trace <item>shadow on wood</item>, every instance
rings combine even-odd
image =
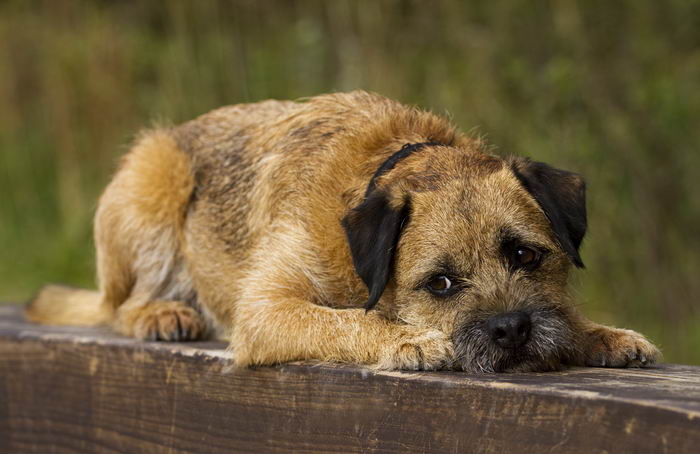
[[[645,370],[573,369],[558,373],[477,376],[458,373],[373,372],[358,367],[303,364],[291,364],[278,367],[227,371],[227,356],[224,343],[198,343],[177,344],[142,342],[117,336],[104,329],[42,327],[25,323],[18,307],[0,307],[0,452],[104,453],[343,452],[454,452],[497,453],[518,451],[584,453],[696,452],[700,444],[700,367],[665,365]]]

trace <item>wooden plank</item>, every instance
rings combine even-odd
[[[374,372],[358,367],[305,364],[292,364],[271,368],[230,370],[224,343],[173,344],[140,342],[117,336],[104,329],[42,327],[25,323],[16,307],[0,307],[0,452],[81,453],[368,452],[502,453],[506,452],[629,453],[698,452],[700,445],[700,367],[665,365],[645,370],[623,370],[578,368],[557,373],[478,376],[461,373]]]

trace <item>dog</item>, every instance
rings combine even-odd
[[[176,127],[149,130],[140,134],[100,199],[94,220],[99,292],[50,285],[43,288],[28,306],[27,319],[43,324],[110,325],[121,334],[147,340],[184,341],[216,336],[229,340],[236,366],[272,365],[299,359],[362,364],[379,369],[451,369],[477,373],[547,371],[573,366],[639,367],[655,363],[660,351],[637,332],[595,324],[579,313],[567,286],[572,269],[584,267],[579,250],[586,231],[585,184],[580,175],[519,157],[495,157],[482,139],[466,136],[440,116],[364,91],[316,96],[303,102],[269,100],[220,108]]]

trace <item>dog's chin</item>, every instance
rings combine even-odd
[[[540,372],[548,372],[562,370],[565,366],[565,360],[562,354],[555,351],[550,354],[543,357],[537,357],[526,353],[516,352],[499,352],[477,356],[462,355],[458,359],[458,369],[470,373],[484,373],[488,374],[499,373]]]
[[[485,328],[485,318],[473,319],[464,324],[453,336],[455,348],[456,363],[461,370],[472,373],[501,373],[558,371],[565,367],[567,360],[575,355],[574,346],[575,345],[573,332],[568,322],[562,314],[555,309],[538,309],[531,312],[532,327],[528,341],[516,349],[505,349],[493,343]]]

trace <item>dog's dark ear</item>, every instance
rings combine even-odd
[[[384,291],[392,272],[395,251],[403,224],[408,217],[409,209],[409,204],[406,200],[399,208],[392,207],[387,194],[382,191],[374,190],[360,205],[353,209],[349,213],[342,221],[347,237],[355,269],[368,288],[369,296],[365,306],[366,310],[372,309],[377,303]]]
[[[524,158],[514,158],[511,162],[511,167],[515,175],[527,191],[531,194],[541,207],[548,219],[560,245],[576,266],[581,268],[584,266],[579,253],[579,248],[585,234],[587,226],[587,221],[585,195],[585,182],[581,176],[572,172],[556,169],[544,163],[531,161]]]

